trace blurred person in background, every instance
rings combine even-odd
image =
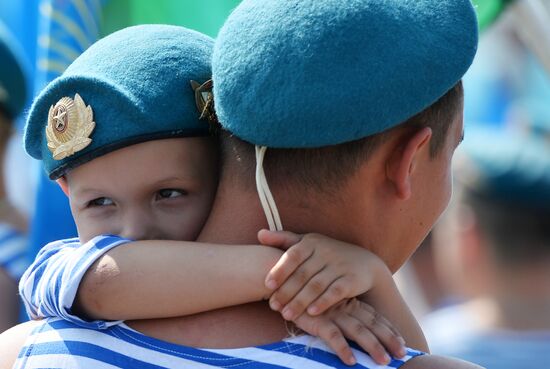
[[[466,144],[470,137],[470,128],[481,126],[488,126],[501,131],[513,130],[515,135],[527,133],[545,137],[550,143],[550,132],[544,128],[550,125],[550,32],[546,31],[550,25],[550,1],[540,0],[515,1],[511,0],[474,0],[482,33],[478,52],[472,66],[464,78],[464,85],[468,92],[465,96],[465,108]],[[421,317],[435,309],[459,302],[460,296],[447,292],[437,277],[435,270],[432,242],[430,235],[407,264],[396,275],[405,298],[417,316]]]
[[[521,135],[489,130],[471,130],[462,152],[457,156],[455,177],[459,185],[454,203],[434,231],[432,239],[437,271],[442,283],[455,296],[467,302],[438,310],[425,318],[423,326],[432,352],[473,361],[489,368],[540,368],[542,363],[550,361],[550,249],[550,143],[541,135]]]
[[[2,23],[0,23],[0,332],[17,323],[19,312],[19,300],[17,292],[17,282],[27,265],[25,255],[27,243],[25,235],[26,227],[26,220],[11,203],[7,197],[4,166],[7,146],[13,130],[13,123],[16,117],[22,112],[26,98],[26,80],[20,52],[13,37]]]

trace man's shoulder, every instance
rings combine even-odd
[[[453,358],[434,355],[422,355],[411,359],[402,366],[400,367],[403,369],[484,369],[476,364]]]
[[[34,328],[43,323],[39,321],[29,321],[15,326],[0,334],[0,352],[3,352],[0,356],[0,369],[7,369],[12,368],[26,340],[29,336]]]

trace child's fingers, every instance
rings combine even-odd
[[[368,329],[375,336],[379,343],[383,345],[393,356],[400,358],[406,355],[405,341],[401,336],[386,319],[375,311],[371,306],[358,301],[359,305],[359,309],[354,309],[349,313]]]
[[[329,319],[320,317],[310,317],[305,314],[297,318],[295,322],[297,326],[309,333],[322,339],[336,354],[346,365],[356,365],[356,360],[352,351],[341,330],[334,322]]]
[[[352,284],[348,282],[346,278],[341,277],[334,280],[318,298],[312,303],[310,305],[307,310],[308,314],[313,315],[317,315],[321,314],[334,305],[343,300],[350,297],[350,287]]]
[[[286,305],[282,312],[285,319],[291,320],[300,315],[307,309],[308,313],[313,316],[322,314],[326,310],[341,301],[343,298],[338,299],[337,293],[333,293],[323,300],[327,303],[321,306],[323,310],[311,309],[309,308],[312,303],[327,293],[328,288],[341,278],[340,276],[336,275],[328,268],[322,268],[319,272],[312,276],[310,280],[306,284]],[[285,310],[291,311],[293,315],[286,315]],[[343,287],[340,291],[345,292]]]
[[[344,363],[348,365],[355,365],[356,361],[350,346],[349,345],[341,331],[335,324],[331,322],[332,323],[328,324],[319,331],[319,337],[325,341],[327,345],[331,348]]]
[[[397,358],[401,358],[405,356],[407,352],[405,345],[405,341],[401,334],[399,333],[387,319],[380,315],[376,313],[376,320],[379,324],[374,325],[373,332],[392,355]]]
[[[283,317],[288,320],[292,320],[301,314],[307,307],[307,305],[302,306],[298,306],[298,311],[292,310],[286,305],[302,291],[314,276],[324,269],[324,262],[318,258],[310,257],[296,269],[272,295],[270,301],[271,305],[274,310],[280,310],[276,307],[282,308]]]
[[[300,244],[293,247],[286,251],[276,264],[270,271],[266,277],[265,284],[267,288],[274,290],[280,287],[304,262],[310,258],[314,250],[312,246],[304,245]]]
[[[264,229],[258,232],[258,240],[262,245],[276,247],[281,249],[286,250],[297,243],[300,242],[304,235],[299,235],[291,232],[285,231],[271,231]]]
[[[386,350],[375,335],[371,331],[368,326],[361,321],[350,315],[342,314],[336,317],[336,323],[345,335],[345,337],[354,341],[366,351],[373,359],[377,363],[381,365],[386,365],[390,363],[391,359]]]

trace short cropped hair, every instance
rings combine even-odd
[[[405,129],[413,132],[425,127],[432,128],[432,138],[430,142],[430,154],[433,159],[441,152],[445,144],[449,130],[463,106],[463,89],[462,82],[460,81],[437,101],[426,109],[397,126],[384,132],[354,141],[331,146],[309,149],[282,149],[268,148],[265,159],[264,168],[269,184],[274,188],[281,187],[287,189],[306,187],[324,193],[332,193],[338,191],[343,183],[357,171],[362,164],[370,158],[372,152],[396,130]],[[243,179],[241,185],[248,189],[253,189],[255,168],[255,156],[254,145],[241,140],[225,131],[220,131],[222,165],[222,175],[229,161],[233,161],[238,168],[236,176]]]

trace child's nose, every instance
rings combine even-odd
[[[131,227],[126,227],[124,231],[121,235],[124,239],[125,238],[132,240],[143,240],[148,238],[147,235],[148,232],[142,227],[133,226]]]
[[[121,235],[122,237],[127,238],[133,240],[138,240],[155,239],[155,222],[150,215],[146,214],[146,212],[139,213],[137,212],[127,218],[124,225],[124,230]]]

